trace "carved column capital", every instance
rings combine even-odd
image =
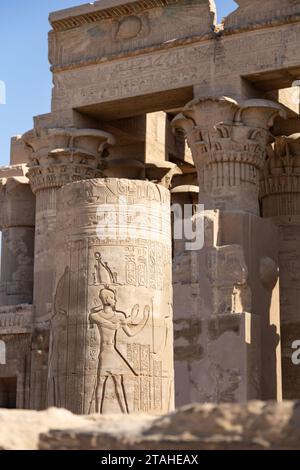
[[[300,132],[287,137],[285,136],[277,137],[274,143],[268,147],[268,157],[265,163],[260,182],[260,196],[263,208],[263,214],[265,217],[274,216],[285,216],[300,215]]]
[[[263,168],[266,156],[266,147],[270,140],[269,129],[278,115],[283,115],[283,111],[280,105],[267,100],[248,100],[240,104],[228,97],[204,97],[190,102],[185,106],[180,114],[175,117],[172,123],[173,127],[184,132],[191,150],[198,174],[200,193],[203,202],[212,208],[242,208],[256,211],[256,204],[254,193],[258,194],[258,172]],[[244,185],[248,186],[247,192],[252,192],[252,205],[247,206],[248,194],[241,195],[240,190]],[[247,207],[242,207],[245,201]]]
[[[32,130],[23,135],[23,139],[25,143],[31,150],[28,175],[32,189],[34,193],[41,189],[60,187],[68,183],[84,179],[96,178],[102,176],[102,166],[105,155],[105,151],[108,145],[113,145],[115,141],[112,135],[104,131],[93,129],[57,128],[52,129]]]

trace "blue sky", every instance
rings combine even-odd
[[[32,116],[46,113],[50,111],[51,79],[47,55],[47,34],[50,28],[48,21],[49,12],[85,3],[85,0],[15,0],[11,2],[1,0],[0,5],[0,80],[6,83],[6,105],[0,105],[0,165],[5,165],[9,163],[10,136],[20,134],[32,128]],[[219,20],[237,7],[233,0],[216,0],[218,11]]]

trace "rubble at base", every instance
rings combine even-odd
[[[151,417],[144,415],[103,415],[77,416],[63,409],[51,408],[42,412],[0,409],[0,450],[27,450],[31,449],[50,450],[226,450],[234,449],[281,450],[300,450],[300,403],[287,401],[282,403],[253,401],[246,404],[194,404],[186,406],[162,417]]]

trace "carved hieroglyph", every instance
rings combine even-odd
[[[184,0],[138,0],[131,2],[121,0],[115,4],[99,2],[81,7],[76,16],[76,8],[71,18],[66,12],[50,15],[50,19],[53,29],[49,36],[49,55],[51,64],[58,68],[73,67],[84,61],[89,62],[95,62],[113,55],[124,54],[141,49],[149,49],[159,46],[164,43],[182,40],[188,37],[196,37],[209,36],[215,23],[215,8],[214,1]]]
[[[35,224],[35,198],[31,191],[28,181],[23,175],[19,177],[11,177],[7,179],[0,179],[0,227],[2,231],[1,266],[0,305],[15,305],[19,304],[32,303],[33,297],[33,271]]]
[[[173,342],[172,317],[170,208],[169,191],[162,187],[148,182],[119,179],[96,179],[67,185],[59,191],[57,212],[56,251],[56,285],[53,316],[51,323],[51,340],[48,385],[48,405],[62,406],[76,413],[139,412],[162,413],[173,408]]]

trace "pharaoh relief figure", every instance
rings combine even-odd
[[[110,376],[113,380],[117,398],[121,411],[125,414],[129,412],[124,385],[124,375],[138,376],[138,374],[124,357],[118,349],[117,338],[118,333],[121,329],[129,338],[138,335],[144,328],[148,321],[150,313],[150,306],[145,306],[142,319],[138,322],[139,312],[139,304],[134,306],[129,316],[124,312],[117,310],[117,295],[114,289],[106,286],[100,290],[99,296],[101,304],[91,309],[90,314],[90,321],[97,325],[100,335],[100,348],[97,377],[97,383],[95,392],[96,408],[96,413],[102,413],[105,393],[106,382]]]

